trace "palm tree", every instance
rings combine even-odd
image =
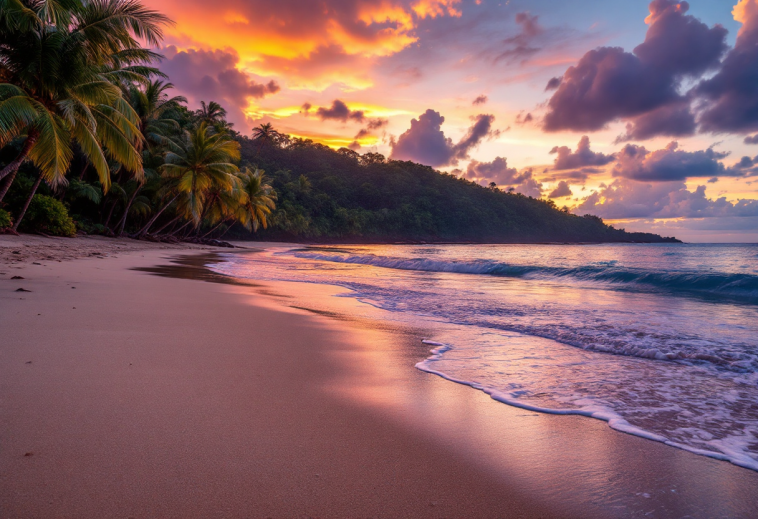
[[[172,111],[177,109],[188,100],[182,96],[169,97],[167,91],[173,88],[173,84],[155,80],[139,86],[130,85],[128,93],[129,101],[139,118],[138,126],[147,143],[147,149],[143,151],[143,162],[147,164],[156,161],[158,153],[163,149],[176,149],[177,145],[172,141],[170,134],[180,132],[180,125],[176,120],[166,116]],[[123,214],[116,227],[116,236],[122,236],[131,206],[144,185],[144,179],[138,179],[130,197],[125,206]]]
[[[225,133],[210,133],[207,122],[203,122],[192,131],[185,131],[179,142],[177,151],[168,151],[165,156],[165,163],[161,167],[163,178],[167,181],[162,201],[168,199],[136,236],[141,237],[146,235],[159,216],[174,202],[179,201],[179,211],[198,227],[206,211],[208,196],[214,190],[232,190],[238,168],[234,163],[240,159],[239,143],[233,140]]]
[[[277,198],[277,194],[266,178],[263,170],[258,169],[252,170],[246,168],[240,173],[241,185],[241,191],[245,195],[238,207],[236,217],[239,222],[249,230],[257,231],[259,227],[267,228],[268,222],[267,218],[275,207],[275,202]]]
[[[214,101],[210,101],[207,105],[204,101],[201,101],[201,108],[196,113],[199,120],[214,128],[218,133],[227,129],[231,126],[225,119],[227,115],[227,112],[221,105]]]
[[[39,174],[24,208],[16,219],[15,231],[42,179],[54,186],[65,184],[65,174],[73,157],[72,142],[76,141],[97,172],[105,193],[110,186],[110,172],[106,156],[121,163],[138,179],[143,173],[141,157],[137,147],[142,138],[137,115],[123,97],[119,84],[126,82],[144,82],[150,75],[159,74],[158,70],[144,65],[157,58],[157,54],[141,47],[138,38],[155,47],[162,40],[162,26],[171,22],[167,17],[144,7],[137,0],[67,0],[63,2],[51,0],[0,0],[0,147],[18,136],[24,140],[19,156],[0,171],[0,180],[15,173],[27,158],[38,168]]]
[[[281,141],[285,136],[273,128],[272,123],[264,123],[253,129],[252,134],[252,140],[256,141],[258,144],[256,152],[256,156],[259,154],[263,145],[275,144]]]

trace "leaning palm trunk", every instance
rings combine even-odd
[[[20,153],[19,154],[16,159],[11,162],[0,171],[0,180],[11,174],[15,174],[20,166],[26,159],[34,145],[38,140],[40,135],[38,130],[32,129],[29,133]]]
[[[130,198],[126,205],[123,216],[119,222],[118,226],[118,230],[116,234],[118,236],[122,236],[131,205],[136,197],[142,186],[138,186],[133,193]]]
[[[109,224],[114,213],[114,211],[118,203],[118,199],[115,199],[111,205],[109,210],[108,215],[103,225],[107,228],[109,228]]]
[[[17,174],[17,170],[11,173],[8,177],[4,179],[4,183],[0,189],[0,203],[8,191],[14,180]]]
[[[171,233],[170,236],[174,236],[178,234],[183,230],[189,225],[193,222],[190,220]]]
[[[36,192],[40,185],[44,175],[42,172],[40,172],[23,207],[14,224],[12,229],[14,232],[18,231],[19,224],[20,224]]]
[[[216,225],[208,232],[201,237],[203,240],[217,230],[220,226],[226,222],[226,220],[222,220]]]
[[[181,217],[182,216],[177,216],[161,227],[157,230],[156,230],[154,234],[157,235],[170,226],[178,221]]]
[[[177,194],[154,215],[147,223],[136,235],[137,238],[144,237],[148,232],[150,228],[154,223],[161,215],[175,200],[179,198],[180,194]]]

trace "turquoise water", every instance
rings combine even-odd
[[[485,391],[500,402],[545,412],[586,415],[607,421],[613,428],[758,470],[758,245],[616,244],[610,245],[431,245],[274,247],[255,255],[229,255],[213,269],[234,277],[330,284],[349,288],[352,297],[383,310],[385,318],[419,324],[441,324],[429,345],[435,349],[418,368]]]

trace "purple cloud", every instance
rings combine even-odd
[[[481,162],[473,160],[468,164],[466,170],[463,174],[464,178],[474,181],[483,185],[489,185],[492,181],[502,189],[507,190],[513,190],[526,196],[531,196],[537,198],[541,196],[542,192],[542,184],[534,178],[532,170],[528,169],[520,173],[516,168],[508,167],[507,159],[503,157],[497,157],[491,162]]]
[[[558,77],[554,77],[549,80],[545,88],[545,92],[553,90],[556,90],[561,84],[563,79],[562,75]]]
[[[323,107],[319,107],[316,112],[316,115],[323,120],[335,120],[347,123],[348,119],[358,122],[364,122],[365,118],[365,115],[363,111],[353,111],[342,101],[336,98],[332,103],[331,107],[327,108]]]
[[[734,48],[728,52],[718,73],[713,77],[704,81],[697,86],[696,93],[707,101],[707,106],[698,120],[703,130],[716,133],[728,132],[743,133],[758,131],[758,56],[758,5],[753,2],[743,6],[745,10],[741,13],[743,25],[738,34]]]
[[[235,123],[245,123],[246,117],[241,109],[247,107],[249,98],[260,98],[277,92],[281,89],[275,81],[259,82],[235,68],[240,59],[234,50],[194,50],[180,51],[174,46],[168,46],[163,51],[165,58],[160,65],[160,69],[169,76],[177,91],[188,97],[191,103],[197,104],[201,101],[217,101],[228,110],[230,120]]]
[[[556,187],[556,188],[552,190],[548,196],[548,198],[559,198],[569,196],[573,194],[568,183],[565,181],[560,181]]]
[[[744,144],[758,144],[758,134],[754,135],[745,137],[744,141]]]
[[[719,59],[726,49],[725,40],[727,31],[719,25],[710,28],[692,16],[685,14],[689,7],[688,3],[671,0],[654,0],[650,5],[649,27],[644,41],[631,54],[618,47],[601,47],[585,54],[576,65],[569,68],[548,104],[548,111],[544,120],[544,128],[548,131],[572,130],[577,131],[595,131],[618,119],[638,118],[668,105],[687,106],[686,98],[678,93],[682,79],[697,76],[719,65]],[[632,133],[650,136],[654,135],[681,134],[684,125],[664,126],[657,131],[644,120],[633,122]],[[641,129],[634,130],[640,123]]]
[[[687,191],[685,183],[680,181],[656,183],[647,183],[624,179],[618,179],[611,184],[585,198],[574,211],[578,214],[590,213],[606,218],[614,219],[627,218],[666,218],[739,217],[758,216],[758,200],[743,199],[733,203],[728,201],[723,197],[713,200],[706,197],[706,186],[699,186],[693,191]]]
[[[591,166],[603,166],[611,162],[615,159],[614,155],[608,155],[597,152],[593,152],[590,148],[590,141],[588,136],[582,136],[577,146],[577,150],[573,153],[568,146],[554,147],[549,154],[556,154],[553,170],[561,170],[576,169]]]
[[[489,98],[485,95],[479,95],[473,100],[472,105],[476,106],[486,104]]]
[[[492,130],[494,116],[485,114],[478,115],[472,125],[459,143],[453,144],[452,140],[446,137],[441,129],[445,119],[441,114],[429,108],[425,113],[420,115],[418,119],[412,119],[410,129],[403,133],[396,141],[391,143],[391,158],[397,160],[410,160],[434,167],[456,164],[459,159],[467,159],[469,151],[477,146],[483,139],[494,137],[500,133],[496,130]]]
[[[725,167],[719,160],[726,157],[729,153],[717,152],[711,148],[690,152],[678,149],[678,142],[671,142],[666,148],[650,152],[643,147],[630,144],[626,145],[616,156],[617,161],[612,171],[613,176],[643,181],[657,182],[676,181],[683,181],[689,178],[731,176],[744,176],[744,172],[731,168]]]

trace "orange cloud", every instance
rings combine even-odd
[[[442,16],[461,16],[457,6],[461,0],[326,0],[315,2],[296,0],[225,0],[225,9],[204,0],[155,0],[155,8],[167,14],[178,23],[169,35],[168,42],[191,41],[198,48],[234,48],[239,55],[241,68],[257,74],[285,73],[302,87],[322,88],[339,78],[341,83],[356,88],[365,88],[373,83],[366,77],[373,59],[394,54],[417,41],[416,29],[420,20]]]

